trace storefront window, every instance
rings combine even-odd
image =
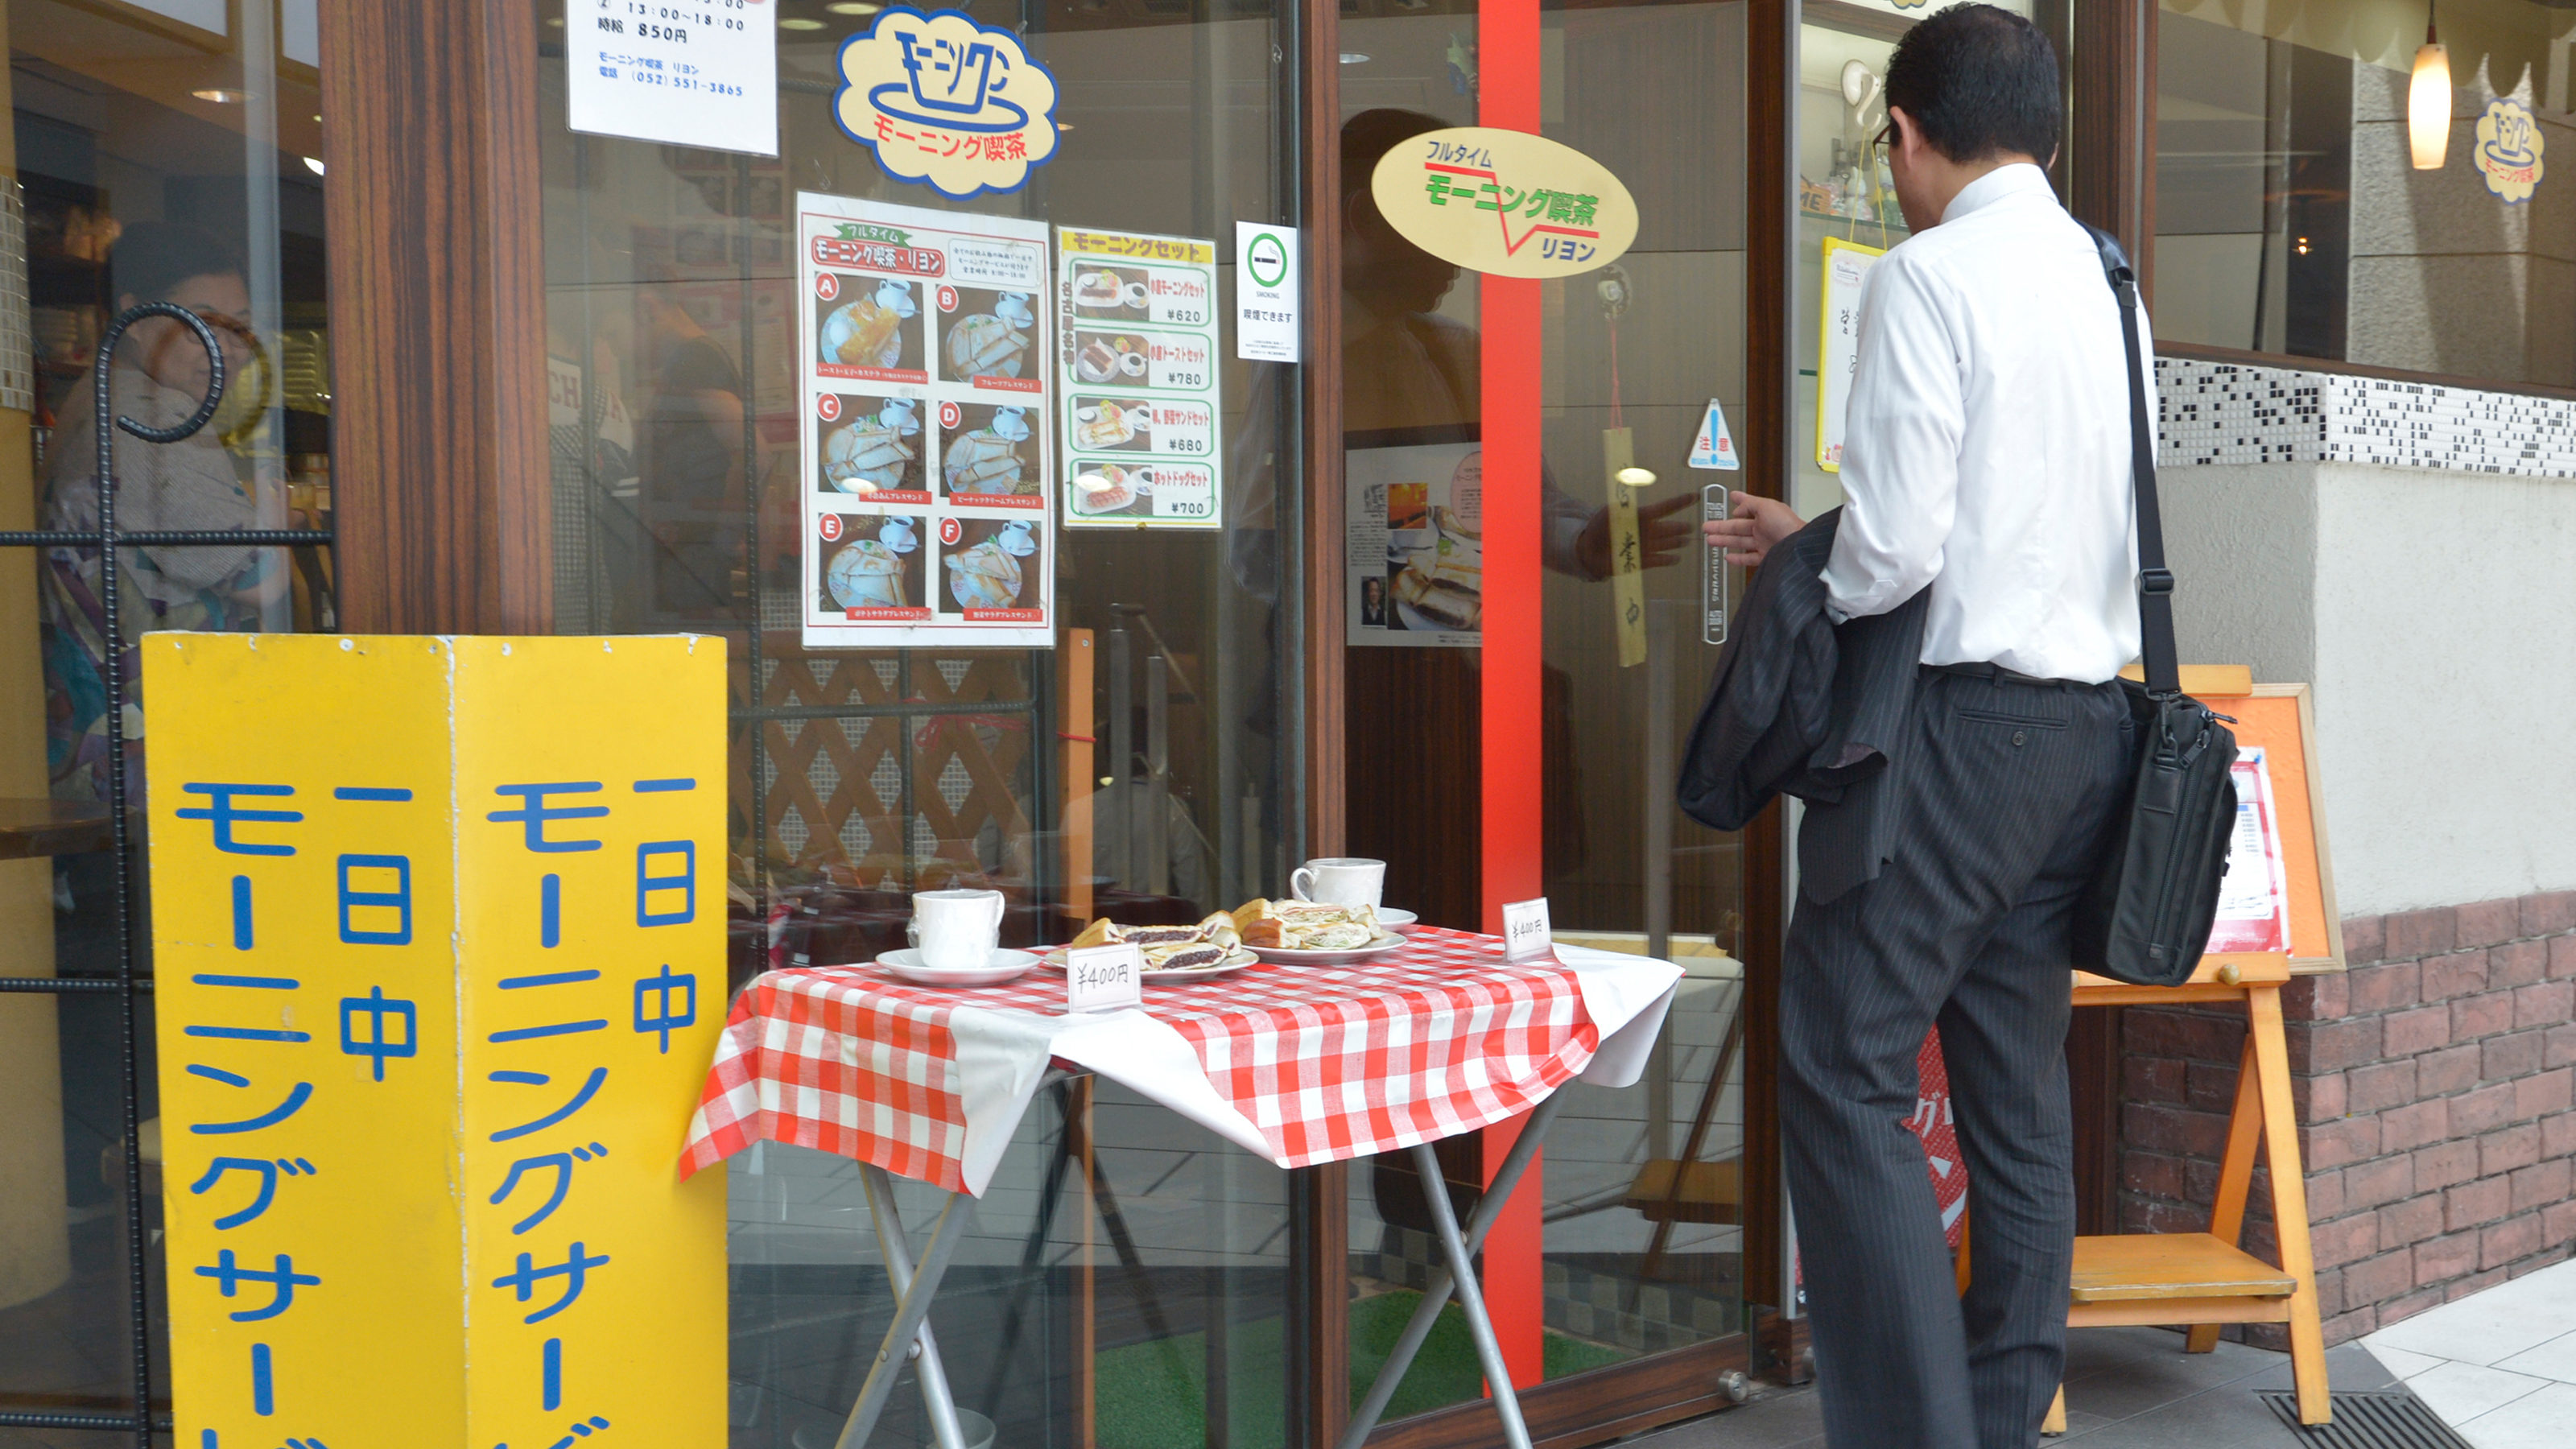
[[[313,0],[230,4],[7,0],[9,134],[0,143],[0,530],[98,527],[93,362],[118,313],[139,302],[168,301],[193,310],[219,337],[227,383],[214,417],[193,437],[169,444],[115,440],[116,522],[124,530],[328,529],[331,500],[319,49]],[[126,747],[120,765],[109,740],[102,560],[92,548],[0,549],[0,933],[8,977],[30,985],[61,977],[87,989],[0,991],[0,1257],[0,1411],[92,1417],[104,1427],[135,1411],[135,1342],[153,1354],[155,1407],[168,1408],[158,1236],[161,1194],[151,995],[137,995],[140,1176],[127,1173],[121,993],[97,988],[119,974],[119,907],[132,913],[137,976],[151,974],[142,838],[144,705],[134,645],[146,630],[325,630],[335,623],[328,548],[216,545],[120,550]],[[128,331],[111,370],[115,411],[159,426],[185,421],[204,394],[209,370],[195,334],[165,318]],[[107,794],[120,767],[129,789],[131,886],[121,903]],[[129,1231],[141,1239],[149,1283],[138,1300],[128,1272]]]
[[[543,139],[558,630],[712,630],[728,638],[735,674],[733,811],[736,984],[766,964],[860,962],[902,945],[913,890],[988,885],[1009,897],[1004,945],[1065,941],[1097,914],[1129,923],[1185,922],[1283,888],[1302,814],[1297,737],[1298,455],[1294,367],[1237,358],[1234,223],[1294,221],[1293,46],[1267,0],[1211,5],[985,2],[941,12],[1007,33],[1052,77],[1054,148],[1019,184],[958,199],[946,157],[863,147],[836,112],[845,41],[878,25],[879,4],[781,0],[776,157],[574,131],[560,11],[545,26]],[[1284,1399],[1287,1179],[1275,1169],[1106,1083],[1040,1094],[991,1186],[933,1316],[960,1404],[1018,1445],[1276,1444]],[[732,1159],[734,1445],[832,1443],[891,1308],[853,1161],[771,1143]],[[925,1433],[907,1376],[880,1437]],[[932,279],[909,257],[923,247],[959,261]],[[904,1182],[897,1197],[926,1212],[934,1190]]]
[[[2576,148],[2569,87],[2576,12],[2521,0],[2459,0],[2434,14],[2444,53],[2422,105],[2412,100],[2427,16],[2421,4],[2334,3],[2245,7],[2166,0],[2159,15],[2153,318],[2158,339],[2518,383],[2576,387],[2576,218],[2556,169]],[[2433,150],[2419,155],[2415,135],[2426,134]]]

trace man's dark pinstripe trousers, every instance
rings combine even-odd
[[[2003,682],[1929,670],[1921,678],[1899,792],[1896,846],[1880,875],[1827,904],[1799,900],[1782,973],[1780,1098],[1786,1161],[1829,1445],[1841,1449],[2029,1449],[2062,1375],[2074,1222],[2071,1129],[2063,1051],[2070,1009],[2067,945],[2072,909],[2126,803],[2133,762],[2128,708],[2121,688]],[[1958,1296],[1920,1141],[1904,1126],[1916,1108],[1918,1046],[1937,1020],[1970,1187],[1973,1287]]]

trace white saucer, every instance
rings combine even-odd
[[[1401,909],[1380,907],[1375,910],[1376,919],[1384,929],[1401,934],[1407,933],[1409,928],[1417,924],[1419,919],[1416,913]]]
[[[917,984],[948,987],[969,987],[1001,984],[1021,976],[1038,964],[1039,957],[1033,952],[1004,948],[995,950],[984,966],[959,969],[932,968],[924,964],[919,949],[905,948],[890,951],[877,958],[875,964],[889,974]]]

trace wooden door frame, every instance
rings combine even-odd
[[[1300,150],[1299,221],[1303,229],[1302,301],[1306,311],[1301,372],[1302,612],[1304,851],[1308,857],[1340,855],[1346,841],[1346,632],[1341,327],[1341,219],[1339,0],[1301,0],[1290,73],[1298,77],[1295,132]],[[1327,1449],[1339,1442],[1349,1421],[1349,1162],[1336,1162],[1294,1171],[1291,1188],[1292,1361],[1289,1366],[1290,1445]]]
[[[322,85],[332,172],[325,191],[333,349],[333,471],[340,620],[352,633],[552,633],[552,505],[549,467],[536,0],[322,0]]]

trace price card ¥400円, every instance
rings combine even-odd
[[[1141,1005],[1142,955],[1134,944],[1113,944],[1068,950],[1066,959],[1067,1009],[1069,1013],[1109,1011]]]

